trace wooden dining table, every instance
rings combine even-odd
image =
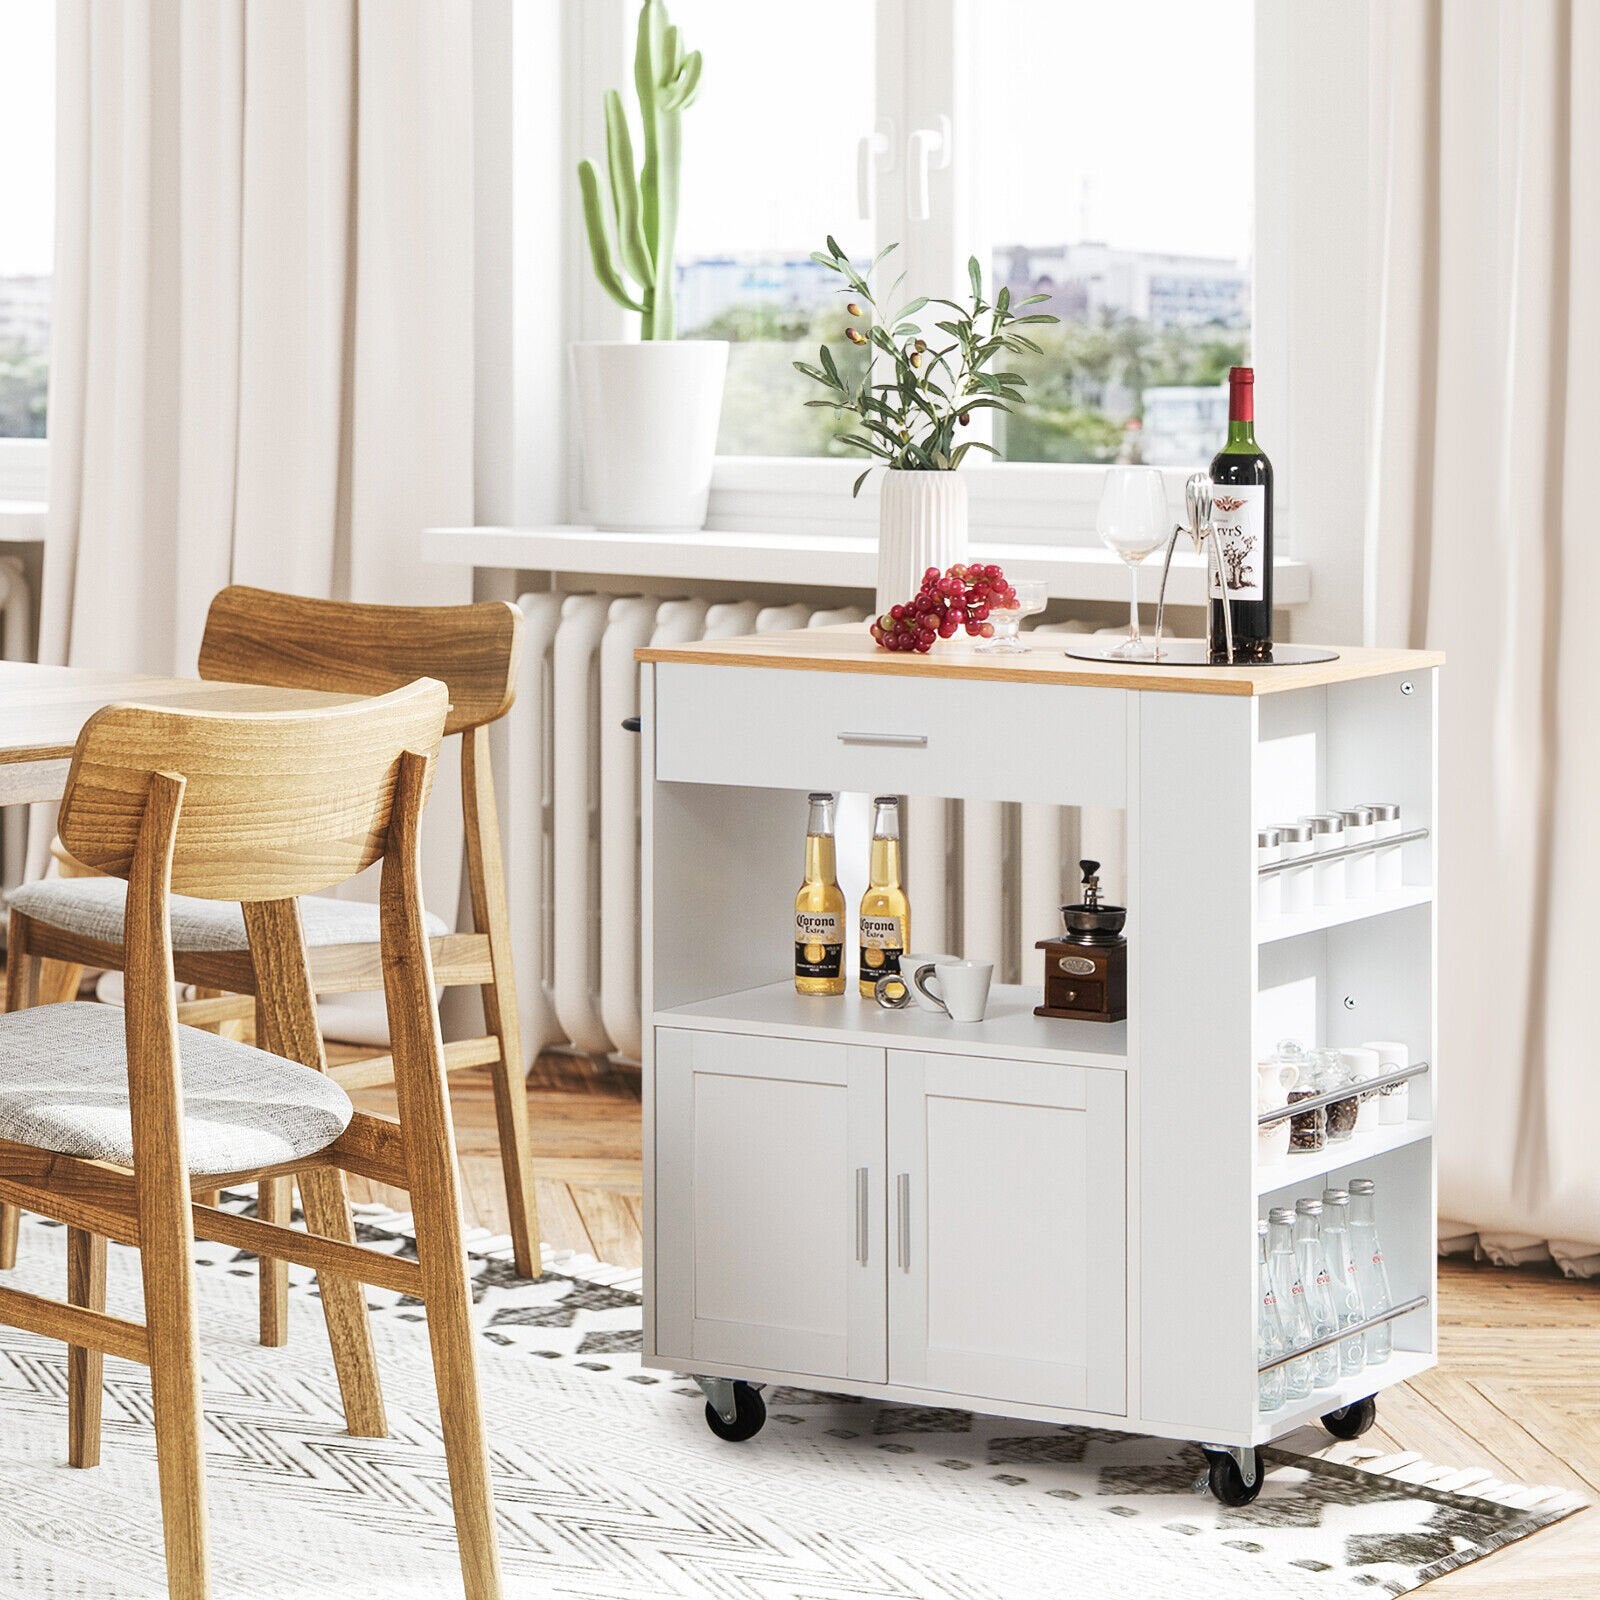
[[[363,697],[349,694],[279,688],[191,678],[167,678],[94,669],[48,666],[0,661],[0,807],[57,799],[62,795],[72,752],[82,726],[94,712],[108,705],[126,702],[220,712],[265,712],[295,710],[347,703]]]

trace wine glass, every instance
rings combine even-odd
[[[1171,535],[1172,523],[1160,469],[1143,465],[1109,467],[1098,509],[1097,531],[1101,541],[1127,564],[1131,580],[1129,639],[1110,654],[1125,659],[1152,659],[1157,652],[1140,635],[1137,566]]]
[[[1045,580],[1016,580],[1012,585],[1016,595],[1016,606],[1007,608],[990,608],[988,620],[993,624],[994,634],[981,640],[974,648],[983,653],[1026,653],[1027,647],[1021,644],[1017,636],[1023,619],[1043,612],[1049,599]]]

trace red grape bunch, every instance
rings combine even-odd
[[[954,564],[944,573],[934,566],[926,570],[917,596],[871,621],[870,634],[879,645],[890,650],[928,652],[938,638],[950,639],[963,627],[969,636],[989,638],[995,633],[989,618],[992,609],[1010,609],[1017,605],[1016,593],[997,564]]]

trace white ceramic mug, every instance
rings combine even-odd
[[[1409,1119],[1409,1101],[1410,1079],[1380,1090],[1378,1100],[1380,1125],[1400,1125]],[[1410,1051],[1407,1043],[1396,1041],[1367,1041],[1365,1048],[1377,1053],[1380,1075],[1405,1068],[1410,1065]]]
[[[943,1009],[936,1000],[917,989],[911,981],[913,975],[921,966],[955,962],[960,959],[950,954],[925,954],[908,952],[901,957],[898,973],[885,975],[876,981],[875,994],[878,1004],[886,1009],[898,1010],[913,1002],[921,1009],[935,1013],[942,1013]]]
[[[1299,1068],[1293,1063],[1269,1058],[1258,1063],[1257,1113],[1281,1108],[1287,1105],[1288,1094],[1299,1081]],[[1291,1118],[1285,1117],[1273,1123],[1258,1126],[1258,1148],[1261,1161],[1269,1164],[1286,1159],[1289,1150]]]
[[[993,974],[993,963],[951,959],[925,962],[912,969],[913,988],[954,1022],[973,1023],[983,1021]],[[937,984],[937,992],[930,988],[930,984]]]

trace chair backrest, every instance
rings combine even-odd
[[[444,682],[451,705],[444,729],[448,735],[494,721],[508,710],[514,697],[523,616],[514,606],[499,601],[453,606],[389,606],[317,599],[234,585],[219,592],[210,606],[198,662],[200,677],[266,685],[376,695],[426,676]]]
[[[60,811],[59,834],[72,856],[97,871],[127,878],[132,868],[154,773],[183,779],[182,803],[174,836],[170,890],[202,898],[253,902],[282,900],[327,889],[353,877],[384,854],[400,759],[407,751],[429,758],[438,752],[448,701],[444,684],[423,679],[376,699],[303,711],[276,713],[218,713],[127,704],[108,707],[91,717],[79,735]]]

